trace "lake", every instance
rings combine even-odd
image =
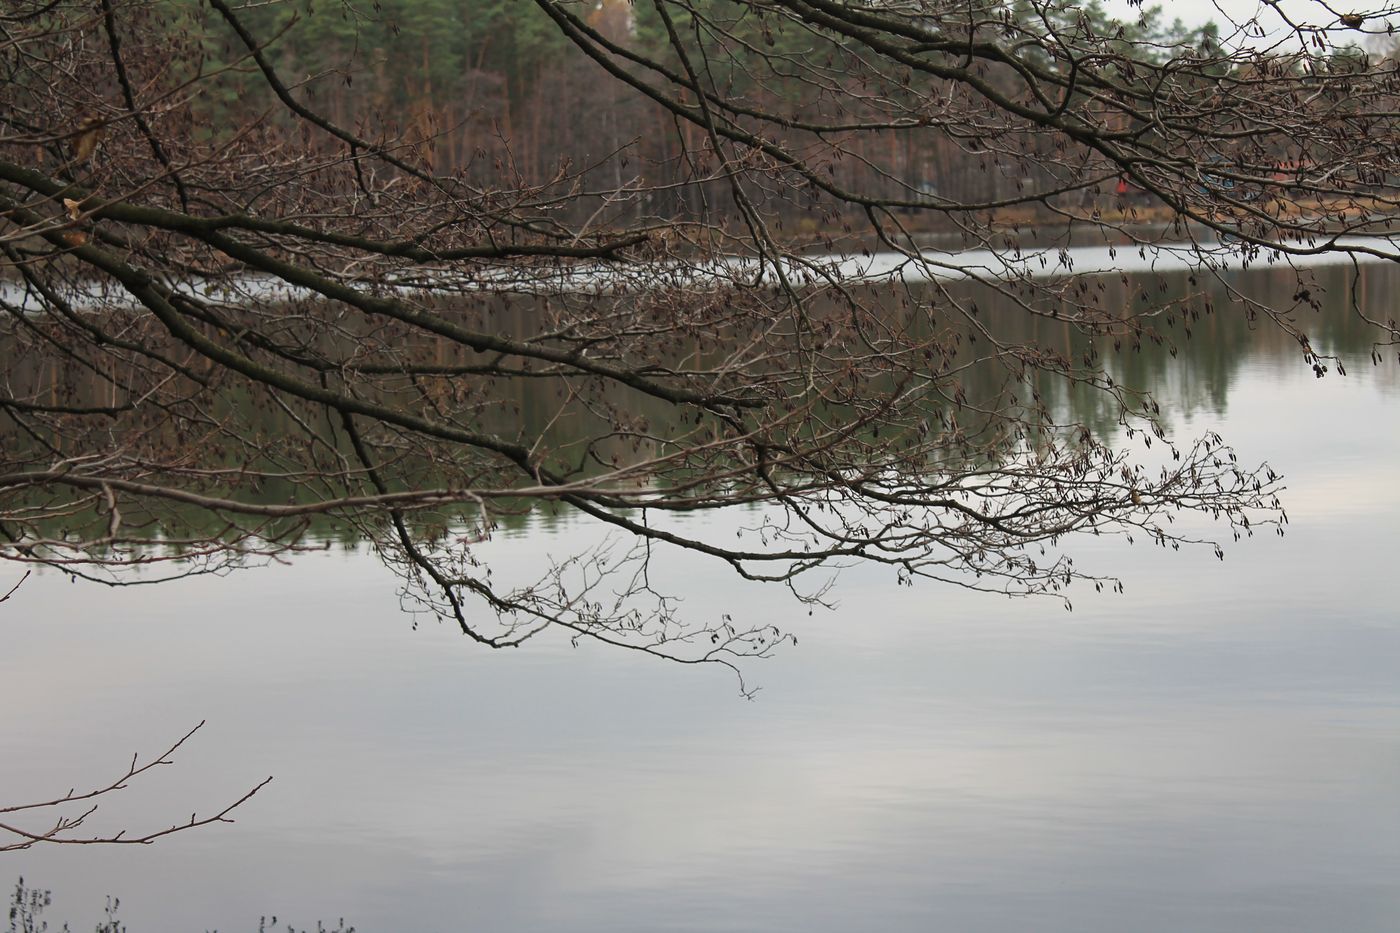
[[[1072,613],[1054,598],[1011,599],[927,583],[897,587],[891,568],[848,568],[833,589],[836,608],[811,614],[782,588],[745,584],[720,566],[679,558],[662,561],[658,579],[697,618],[734,613],[796,633],[799,642],[743,669],[757,697],[745,701],[733,676],[555,637],[490,652],[444,625],[404,613],[393,574],[352,540],[280,565],[153,586],[109,589],[37,573],[0,610],[0,806],[118,777],[133,752],[156,753],[201,720],[208,724],[176,758],[104,805],[92,826],[152,829],[221,807],[270,774],[275,779],[226,824],[181,834],[147,847],[56,847],[0,856],[0,879],[54,891],[48,919],[91,928],[111,894],[131,931],[256,930],[263,914],[303,928],[343,918],[360,930],[448,931],[1137,931],[1395,931],[1400,918],[1400,609],[1394,583],[1400,556],[1400,366],[1370,364],[1370,335],[1344,309],[1352,286],[1368,311],[1391,317],[1400,274],[1388,265],[1319,270],[1329,306],[1313,345],[1342,356],[1348,374],[1317,379],[1295,344],[1261,324],[1253,333],[1225,307],[1174,357],[1154,345],[1116,365],[1157,394],[1177,439],[1218,430],[1249,465],[1266,460],[1285,477],[1288,533],[1227,542],[1223,562],[1207,547],[1168,551],[1145,541],[1086,537],[1065,543],[1081,570],[1120,575],[1124,594],[1074,587]],[[536,515],[503,531],[478,551],[499,576],[521,576],[599,540],[593,527]],[[1291,272],[1230,272],[1233,288],[1267,296],[1291,288]],[[719,534],[757,523],[753,511],[709,516]],[[20,576],[0,567],[0,589]]]

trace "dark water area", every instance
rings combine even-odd
[[[1311,272],[1324,309],[1296,308],[1318,351],[1340,356],[1348,373],[1316,378],[1293,339],[1231,311],[1230,289],[1279,307],[1297,303],[1292,271],[1236,272],[1209,288],[1216,309],[1184,336],[1110,357],[1115,379],[1154,392],[1177,439],[1218,431],[1249,465],[1266,460],[1285,477],[1288,533],[1227,541],[1223,562],[1207,547],[1171,551],[1119,538],[1065,541],[1080,568],[1122,577],[1126,592],[1072,591],[1072,613],[1054,599],[1012,600],[937,584],[898,587],[889,568],[848,568],[833,589],[836,608],[811,615],[782,588],[743,583],[719,565],[663,555],[654,580],[699,618],[729,614],[796,632],[799,642],[744,670],[761,691],[747,703],[730,676],[551,637],[495,653],[401,609],[395,576],[349,537],[288,564],[116,591],[37,573],[0,611],[0,806],[116,777],[134,751],[156,752],[201,720],[209,722],[176,759],[102,806],[92,827],[156,827],[220,807],[271,773],[275,780],[225,824],[175,836],[148,847],[52,848],[0,856],[0,876],[53,890],[52,925],[92,926],[112,893],[131,931],[254,930],[263,914],[307,928],[343,917],[361,931],[1101,931],[1395,931],[1400,917],[1400,613],[1394,583],[1400,552],[1400,364],[1371,365],[1372,333],[1348,307],[1392,317],[1400,274],[1386,266]],[[530,580],[542,565],[595,544],[601,531],[535,513],[510,523],[478,552],[501,580]],[[1112,438],[1118,420],[1094,398],[1063,391],[1054,404]],[[760,519],[743,511],[708,516],[716,534],[737,535]],[[1150,283],[1155,295],[1190,292],[1183,273]],[[1113,285],[1134,301],[1144,279]],[[0,590],[20,575],[0,569]]]

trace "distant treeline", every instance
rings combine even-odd
[[[536,4],[523,0],[375,0],[371,7],[340,0],[292,0],[244,9],[243,16],[288,84],[327,117],[380,140],[396,141],[436,172],[461,174],[490,191],[544,185],[576,173],[591,196],[573,200],[570,211],[592,212],[603,206],[633,222],[643,218],[723,220],[730,200],[705,133],[609,76],[574,45]],[[860,118],[877,112],[863,103],[876,87],[881,119],[889,119],[891,94],[907,98],[910,126],[821,138],[835,147],[827,169],[834,179],[868,194],[950,205],[1029,199],[1009,212],[1036,213],[1034,195],[1094,174],[1095,165],[1061,166],[1051,138],[1010,122],[988,133],[974,121],[982,100],[955,84],[899,89],[900,75],[865,73],[860,57],[836,40],[728,0],[699,0],[673,24],[706,65],[706,80],[733,101],[794,116]],[[975,19],[1021,29],[1090,29],[1140,59],[1186,54],[1210,57],[1218,47],[1218,29],[1165,23],[1158,7],[1130,23],[1113,22],[1097,2],[1047,11],[1016,0],[1004,6],[979,2]],[[577,7],[591,28],[618,47],[679,72],[682,66],[652,3],[599,0]],[[776,177],[772,188],[751,193],[781,219],[812,232],[840,219]],[[181,12],[170,20],[204,38],[207,69],[228,62],[232,53],[214,16],[199,0],[166,0]],[[199,101],[203,127],[235,126],[265,102],[239,93],[238,82],[221,82],[223,97]],[[1112,179],[1067,195],[1078,210],[1130,203],[1136,190]],[[929,101],[946,101],[949,120],[929,119]],[[910,210],[910,224],[928,226],[942,215]],[[1009,73],[986,76],[1015,94],[1016,79]],[[777,141],[811,146],[811,137]],[[762,129],[771,139],[780,132],[767,122]],[[834,73],[850,87],[832,87]],[[822,65],[804,74],[803,61]]]

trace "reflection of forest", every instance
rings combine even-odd
[[[1286,267],[1219,274],[1178,272],[1143,276],[1101,276],[1062,283],[1069,290],[1093,289],[1102,308],[1152,306],[1164,310],[1137,342],[1098,338],[1098,359],[1117,384],[1152,393],[1168,426],[1195,412],[1222,412],[1242,368],[1251,360],[1280,368],[1306,366],[1299,343],[1263,316],[1250,317],[1248,301],[1289,316],[1321,354],[1336,355],[1347,368],[1374,379],[1368,360],[1378,333],[1351,308],[1385,319],[1384,305],[1400,284],[1400,268],[1370,264],[1357,273],[1343,265],[1298,272]],[[419,384],[413,391],[414,406],[439,405],[479,431],[548,450],[548,466],[562,473],[586,474],[657,455],[661,439],[684,432],[671,405],[612,383],[600,384],[572,399],[557,378],[512,378],[453,371],[482,359],[444,340],[377,333],[370,342],[402,341],[392,358],[441,368],[445,374],[426,403]],[[231,382],[218,395],[221,410],[204,412],[210,422],[222,420],[241,431],[246,445],[194,431],[188,423],[129,413],[116,422],[115,446],[155,462],[170,462],[174,453],[193,469],[279,472],[279,444],[306,444],[304,425],[327,425],[324,412],[269,404],[263,394]],[[1002,341],[1046,349],[1074,361],[1092,360],[1090,340],[1066,323],[1029,315],[985,287],[943,284],[944,294],[917,293],[914,297],[937,312],[941,302],[977,303],[979,320]],[[45,403],[108,405],[119,403],[110,382],[57,361],[0,347],[13,360],[11,394]],[[1120,429],[1118,404],[1106,392],[1038,371],[1033,386],[1060,425],[1079,423],[1104,440]],[[456,298],[480,330],[522,336],[537,332],[538,316],[549,313],[536,297]],[[266,477],[237,486],[237,495],[265,504],[304,500],[316,494],[317,485]],[[1006,370],[979,364],[958,374],[966,397],[975,403],[1006,390]],[[4,429],[3,451],[10,471],[54,459],[50,454],[36,454],[33,440],[11,426]],[[171,513],[155,517],[167,534],[218,529],[218,519],[193,508],[171,507]],[[395,463],[396,488],[438,485],[435,465],[408,455]],[[354,533],[330,517],[313,518],[312,533],[327,540],[353,540]],[[217,478],[189,479],[194,486],[223,495],[233,485]],[[407,397],[391,377],[376,384],[385,401]],[[526,521],[526,508],[501,512],[499,524],[518,527]],[[74,440],[72,432],[41,439],[59,453]],[[65,529],[98,521],[95,515],[63,517]],[[114,431],[104,419],[87,419],[95,432]],[[500,485],[515,481],[504,471],[485,478]],[[321,488],[326,497],[345,493],[328,482]],[[694,361],[702,358],[697,349],[676,348]],[[322,434],[333,445],[344,441],[329,429]],[[619,416],[628,419],[629,430],[618,431]]]
[[[1156,327],[1161,343],[1151,339],[1105,354],[1106,369],[1120,384],[1151,392],[1170,423],[1199,412],[1224,413],[1229,394],[1243,367],[1251,361],[1265,361],[1273,368],[1309,371],[1300,343],[1273,322],[1252,312],[1244,298],[1282,314],[1308,336],[1316,352],[1338,357],[1346,369],[1374,379],[1370,358],[1377,339],[1384,336],[1360,314],[1384,321],[1391,316],[1387,309],[1400,279],[1400,269],[1387,264],[1360,267],[1359,274],[1347,265],[1328,265],[1299,272],[1286,266],[1210,275],[1183,272],[1127,278],[1103,277],[1106,307],[1180,302],[1178,309],[1158,320]],[[1105,437],[1116,429],[1116,414],[1100,393],[1084,389],[1069,390],[1049,378],[1043,386],[1046,396],[1057,400],[1060,411]],[[1061,326],[1055,334],[1040,326],[1028,337],[1082,354],[1088,343]]]
[[[1117,384],[1151,393],[1169,420],[1199,412],[1224,412],[1232,384],[1248,361],[1267,360],[1271,366],[1308,368],[1299,343],[1261,313],[1264,307],[1283,315],[1308,335],[1318,353],[1339,358],[1348,370],[1371,369],[1370,357],[1380,333],[1360,314],[1385,321],[1390,297],[1400,285],[1400,267],[1374,264],[1361,266],[1359,274],[1347,265],[1328,265],[1302,271],[1283,266],[1219,273],[1177,271],[1150,275],[1086,277],[1083,281],[1099,292],[1097,301],[1103,308],[1171,307],[1152,324],[1158,339],[1146,334],[1138,343],[1096,340],[1101,361]],[[585,408],[571,409],[569,418],[559,418],[555,387],[514,379],[482,422],[491,430],[535,436],[546,429],[553,446],[564,448],[608,432],[608,424]],[[947,295],[963,303],[974,300],[981,320],[1005,342],[1046,348],[1073,360],[1084,360],[1092,341],[1068,324],[1028,315],[991,290],[969,285],[943,285]],[[1036,389],[1050,402],[1057,421],[1086,425],[1101,438],[1118,430],[1118,412],[1109,395],[1087,386],[1072,387],[1053,374],[1039,373]],[[670,409],[663,403],[612,385],[609,398],[619,408],[633,411],[664,428]],[[974,366],[962,379],[969,398],[988,397],[1006,375],[992,367]],[[530,332],[518,307],[500,321],[513,320],[512,332],[523,336]],[[917,296],[934,304],[936,315],[941,296],[925,293]],[[623,459],[640,451],[621,448],[613,452]]]

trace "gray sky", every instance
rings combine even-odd
[[[1265,37],[1251,40],[1258,46],[1281,41],[1290,49],[1297,43],[1288,36],[1284,19],[1278,11],[1283,11],[1294,23],[1336,28],[1340,14],[1359,13],[1367,16],[1372,28],[1383,21],[1386,15],[1397,9],[1391,5],[1378,5],[1372,0],[1282,0],[1274,5],[1256,0],[1157,0],[1163,8],[1163,19],[1168,22],[1177,18],[1189,25],[1199,25],[1212,20],[1220,24],[1225,35],[1231,33],[1230,20],[1240,25],[1255,20],[1265,33]],[[1131,19],[1139,15],[1139,10],[1124,0],[1105,0],[1105,5],[1111,14],[1121,19]],[[1347,32],[1358,42],[1367,44],[1361,33]],[[1143,7],[1159,5],[1151,0],[1145,0]]]

